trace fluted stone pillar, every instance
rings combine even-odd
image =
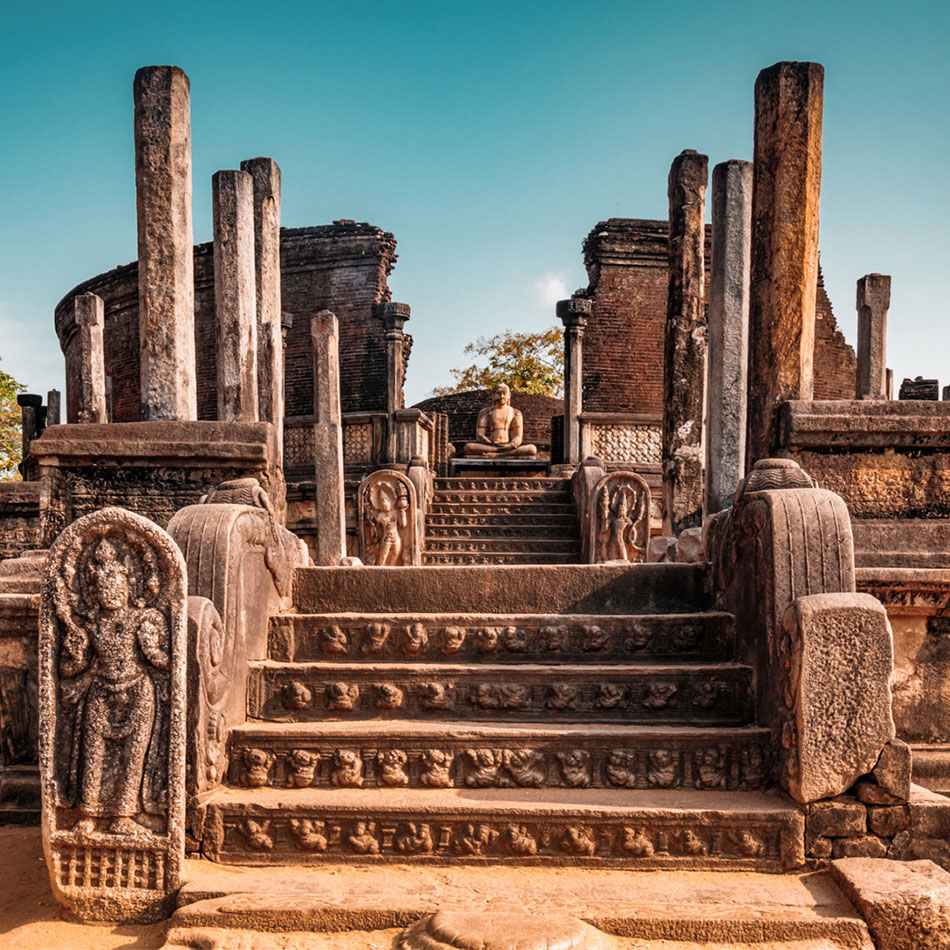
[[[104,301],[94,293],[85,293],[76,296],[73,303],[79,353],[77,419],[78,423],[103,423],[108,421],[104,361],[103,331],[104,327]]]
[[[730,506],[745,470],[750,258],[753,173],[751,161],[731,160],[714,166],[712,177],[712,245],[708,321],[705,505],[707,516]]]
[[[857,312],[858,324],[856,396],[860,399],[883,400],[888,398],[888,386],[886,362],[886,336],[887,314],[890,302],[891,276],[874,273],[864,276],[857,281]]]
[[[396,462],[398,453],[398,435],[394,413],[404,407],[405,355],[405,347],[406,335],[404,331],[404,323],[410,318],[411,310],[408,304],[393,302],[384,302],[376,305],[374,309],[376,314],[383,322],[387,358],[386,369],[386,394],[387,432],[386,459],[390,462]]]
[[[818,63],[781,62],[760,72],[755,85],[755,128],[748,393],[747,469],[756,461],[769,456],[776,444],[777,405],[789,399],[812,399],[816,292],[817,292],[823,69]]]
[[[556,312],[564,327],[564,434],[563,457],[565,464],[579,466],[581,459],[581,438],[580,415],[583,410],[583,336],[592,308],[592,301],[584,298],[573,298],[557,302]]]
[[[217,399],[218,420],[252,422],[258,419],[257,318],[255,298],[255,256],[253,182],[250,173],[237,170],[222,170],[212,176],[214,243],[214,275],[216,335]]]
[[[138,70],[133,83],[134,107],[136,196],[137,200],[141,413],[143,420],[194,420],[197,416],[195,349],[190,110],[190,86],[185,72],[175,66],[150,66]]]
[[[339,341],[338,321],[334,313],[324,309],[311,318],[311,333],[314,352],[314,451],[316,486],[317,522],[315,564],[323,566],[337,566],[345,554],[345,532],[342,421],[340,394]]]
[[[241,169],[251,175],[253,182],[257,327],[257,360],[259,420],[273,423],[278,433],[278,445],[282,457],[283,397],[283,357],[281,311],[280,228],[281,169],[272,158],[260,157],[241,162]]]
[[[692,150],[684,150],[672,163],[668,183],[669,211],[669,281],[664,356],[663,475],[665,532],[678,535],[684,529],[702,525],[703,490],[702,485],[702,431],[706,348],[705,279],[704,267],[705,207],[708,158]]]

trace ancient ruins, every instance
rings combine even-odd
[[[280,228],[281,172],[273,158],[252,158],[213,175],[213,242],[193,245],[189,80],[177,66],[143,67],[133,80],[138,259],[68,290],[54,314],[68,376],[65,397],[22,395],[23,481],[0,483],[0,822],[41,822],[52,893],[84,921],[172,920],[167,947],[232,946],[304,946],[302,932],[399,928],[398,947],[621,948],[630,937],[729,942],[812,940],[825,947],[950,947],[950,402],[934,380],[905,380],[896,399],[885,353],[891,277],[873,272],[856,279],[857,353],[838,330],[818,266],[823,67],[786,61],[761,71],[754,86],[754,156],[715,165],[692,148],[671,159],[668,221],[613,218],[596,224],[582,245],[590,284],[556,307],[565,335],[564,400],[525,396],[504,386],[405,405],[410,306],[389,299],[396,238],[366,222]],[[726,917],[689,909],[703,895],[665,895],[670,872],[721,871],[724,890],[740,871],[794,891],[794,920],[755,910],[759,886],[746,880]]]

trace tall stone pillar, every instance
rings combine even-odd
[[[29,453],[30,443],[40,434],[39,417],[42,406],[42,396],[38,394],[22,393],[17,395],[17,402],[21,410],[21,457],[25,461]]]
[[[397,462],[397,432],[394,414],[397,410],[404,408],[404,389],[406,358],[405,351],[406,335],[404,331],[404,323],[410,318],[411,310],[409,304],[390,302],[378,304],[374,309],[376,314],[383,322],[387,356],[386,373],[386,389],[387,433],[386,460],[390,462]]]
[[[317,503],[316,564],[323,566],[338,566],[345,553],[345,530],[341,398],[340,395],[339,342],[338,320],[333,312],[324,309],[311,318],[311,332],[314,354],[314,449]]]
[[[272,158],[260,157],[241,162],[241,169],[251,175],[253,182],[257,328],[258,416],[261,421],[271,422],[277,430],[279,451],[282,457],[283,393],[283,358],[281,310],[280,227],[281,181],[280,168]]]
[[[712,244],[708,323],[705,495],[706,515],[728,508],[745,473],[750,260],[753,175],[752,162],[731,160],[714,166],[712,177]]]
[[[566,464],[578,466],[581,461],[581,440],[580,415],[583,410],[583,382],[582,341],[587,322],[592,310],[592,301],[586,298],[573,298],[557,302],[556,312],[564,327],[564,435],[563,458]]]
[[[706,343],[706,320],[704,294],[705,199],[708,158],[692,150],[684,150],[672,163],[668,181],[670,262],[664,364],[663,472],[665,532],[674,534],[702,524],[702,432]]]
[[[816,290],[817,292],[823,67],[815,63],[781,62],[760,72],[755,85],[755,129],[748,394],[747,469],[757,460],[769,456],[775,445],[777,408],[783,400],[812,398]]]
[[[74,311],[79,347],[79,363],[77,417],[78,423],[104,423],[108,421],[106,394],[106,379],[104,367],[104,347],[103,340],[104,318],[104,304],[102,298],[92,293],[84,293],[74,297]]]
[[[48,390],[47,397],[47,426],[59,425],[61,420],[61,394],[58,389]]]
[[[257,318],[255,299],[255,256],[253,182],[250,173],[236,170],[217,171],[212,178],[214,243],[214,275],[216,334],[217,408],[219,420],[252,422],[258,419]]]
[[[185,72],[174,66],[150,66],[138,70],[133,83],[134,105],[136,194],[137,200],[141,414],[144,420],[194,420],[197,416],[196,374],[194,332],[194,302],[190,109],[190,86]]]
[[[888,387],[886,363],[886,334],[887,314],[889,306],[891,280],[890,276],[875,273],[864,276],[857,281],[857,313],[858,323],[856,396],[860,399],[884,400],[888,398]]]

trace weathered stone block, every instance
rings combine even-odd
[[[180,550],[162,529],[139,515],[117,508],[104,508],[73,523],[57,539],[50,552],[43,595],[40,629],[40,762],[43,778],[43,841],[54,896],[74,913],[86,920],[143,921],[159,919],[170,912],[181,880],[184,849],[186,571]]]
[[[899,805],[907,800],[891,794],[873,781],[862,779],[857,782],[855,788],[856,796],[862,803],[872,805]]]
[[[811,842],[807,849],[807,856],[817,859],[826,859],[831,857],[833,848],[831,839],[824,837],[818,837]]]
[[[843,837],[857,837],[866,834],[866,808],[856,803],[828,801],[814,803],[808,807],[806,822],[808,836]]]
[[[880,838],[872,835],[866,835],[861,837],[851,838],[843,838],[835,840],[833,846],[833,858],[861,857],[870,858],[884,858],[887,853],[887,843]]]
[[[873,833],[882,837],[892,838],[901,832],[907,830],[910,825],[909,809],[905,806],[883,806],[868,809],[868,822],[869,828]]]
[[[871,773],[873,779],[885,792],[905,802],[910,798],[912,767],[912,754],[910,746],[905,742],[896,738],[889,741],[882,751],[878,761]]]
[[[896,734],[891,709],[890,680],[893,667],[892,634],[884,608],[875,598],[864,594],[819,594],[799,598],[787,609],[784,619],[785,638],[780,645],[781,662],[789,677],[782,687],[785,716],[782,730],[785,764],[784,777],[789,793],[800,802],[810,802],[840,794],[874,767],[886,742]]]
[[[831,875],[867,921],[879,950],[948,950],[950,946],[950,874],[928,861],[901,862],[873,860],[865,858],[849,858],[831,863]]]

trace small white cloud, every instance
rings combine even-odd
[[[561,274],[554,272],[547,272],[534,282],[534,288],[541,303],[546,307],[553,307],[558,301],[566,299],[570,296],[565,279]]]

